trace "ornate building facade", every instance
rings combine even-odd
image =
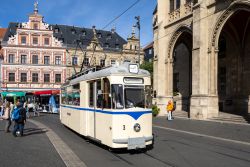
[[[64,43],[64,45],[67,49],[67,76],[70,77],[75,73],[79,72],[81,68],[85,69],[91,66],[99,66],[101,67],[113,65],[119,63],[128,62],[139,63],[139,41],[133,29],[132,33],[127,39],[127,41],[117,34],[113,28],[111,31],[97,30],[93,25],[92,29],[63,25],[52,25],[54,32],[54,36],[58,39]],[[140,50],[140,63],[144,62],[143,61],[143,52],[144,51]]]
[[[154,32],[154,47],[155,51],[154,62],[154,101],[164,112],[168,99],[175,98],[177,110],[182,110],[188,112],[191,118],[200,119],[205,119],[218,116],[219,112],[228,112],[238,114],[246,115],[250,113],[250,102],[249,98],[250,92],[250,71],[249,67],[250,57],[250,1],[246,0],[174,0],[158,0],[158,4],[154,14],[153,22]],[[165,114],[162,111],[161,115]]]
[[[31,15],[30,13],[28,22],[22,23],[10,23],[2,42],[2,46],[3,60],[1,68],[1,89],[4,91],[19,91],[30,92],[44,90],[59,90],[61,86],[67,78],[80,71],[81,67],[86,68],[97,65],[102,66],[107,66],[118,63],[122,63],[127,61],[137,63],[139,62],[139,57],[143,63],[143,57],[138,56],[139,48],[139,41],[133,29],[132,35],[126,41],[113,30],[110,31],[96,30],[94,26],[92,29],[63,25],[50,25],[44,22],[43,17],[38,12],[38,7],[36,2],[34,6],[34,11]],[[139,55],[143,55],[143,51],[141,51]]]
[[[59,88],[66,78],[66,50],[62,42],[54,37],[52,28],[47,24],[43,20],[43,16],[39,15],[37,7],[36,5],[33,13],[29,15],[29,19],[27,23],[10,23],[2,43],[4,59],[2,67],[2,72],[3,74],[2,79],[3,83],[1,88],[6,91],[29,91],[49,89],[53,90]]]

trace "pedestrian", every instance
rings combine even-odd
[[[14,119],[15,125],[14,125],[13,136],[17,137],[17,131],[19,131],[21,136],[23,136],[24,124],[25,126],[26,120],[26,111],[24,107],[23,109],[23,104],[22,104],[18,101],[16,105],[17,107],[12,113],[12,115],[15,115],[15,113],[19,113],[19,115],[18,119]]]
[[[26,100],[23,105],[23,107],[26,111],[26,117],[29,118],[30,116],[30,115],[28,107],[29,104]]]
[[[6,121],[5,132],[8,133],[11,131],[9,129],[11,125],[10,112],[11,108],[10,107],[10,103],[8,102],[6,102],[5,111],[3,116],[0,117]]]
[[[34,117],[37,113],[37,116],[40,116],[38,103],[36,101],[34,104]]]
[[[3,116],[4,112],[4,106],[2,102],[0,100],[0,116]]]
[[[167,114],[168,112],[167,118],[168,120],[172,120],[172,113],[174,109],[174,105],[172,100],[169,100],[167,106]]]

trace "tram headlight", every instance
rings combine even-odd
[[[140,132],[141,128],[140,124],[136,123],[134,126],[134,131],[136,132]]]

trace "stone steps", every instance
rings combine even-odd
[[[209,120],[224,121],[228,122],[243,123],[249,123],[247,119],[244,117],[240,115],[237,115],[228,113],[224,113],[220,112],[218,117],[209,118]]]
[[[208,120],[221,121],[229,122],[242,123],[250,123],[250,120],[248,120],[244,117],[240,115],[238,115],[227,113],[220,112],[218,117],[209,118]],[[189,118],[188,113],[189,112],[177,110],[173,112],[173,117],[182,118]]]

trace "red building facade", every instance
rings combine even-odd
[[[26,91],[48,90],[56,90],[60,89],[61,85],[66,79],[66,47],[64,47],[62,42],[57,40],[53,35],[52,27],[47,24],[43,21],[43,16],[39,15],[38,12],[37,6],[35,6],[34,13],[30,14],[28,22],[24,23],[10,23],[2,43],[3,56],[4,58],[1,69],[2,75],[2,91]]]

